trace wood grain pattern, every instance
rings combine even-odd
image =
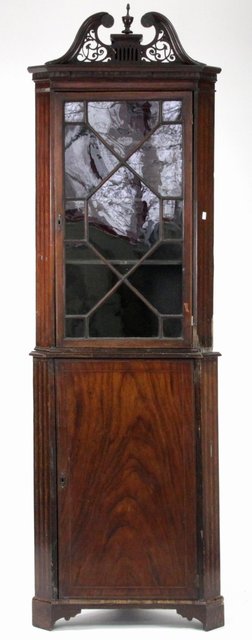
[[[61,360],[57,365],[58,446],[59,556],[59,580],[61,596],[114,596],[120,594],[154,596],[178,592],[180,596],[197,596],[195,450],[192,362],[173,363],[161,362],[119,361],[73,362]]]
[[[178,64],[174,65],[166,64],[156,64],[155,68],[151,65],[124,65],[123,70],[117,65],[107,65],[97,63],[95,66],[88,64],[84,65],[68,64],[57,65],[48,67],[45,65],[29,67],[28,71],[32,73],[33,79],[36,83],[41,83],[49,79],[51,88],[58,91],[72,90],[76,91],[91,90],[98,90],[106,88],[110,93],[122,87],[138,90],[140,85],[144,89],[149,88],[150,80],[154,90],[186,90],[195,88],[198,84],[199,80],[205,80],[214,84],[221,69],[217,67],[209,67],[205,65],[190,65]]]
[[[84,359],[113,359],[137,359],[146,359],[184,360],[202,359],[204,357],[201,350],[193,349],[188,350],[180,349],[169,349],[162,347],[153,349],[151,348],[135,348],[127,344],[123,349],[103,347],[97,348],[85,348],[67,347],[37,348],[31,352],[32,357],[59,359],[57,358]],[[215,358],[220,355],[218,352],[208,352],[207,357],[210,358]]]
[[[30,68],[36,84],[37,248],[37,347],[34,353],[34,383],[35,417],[34,444],[35,474],[35,597],[33,601],[33,625],[50,630],[58,618],[74,616],[84,608],[126,608],[136,607],[176,609],[183,616],[200,619],[206,631],[223,625],[223,600],[220,595],[218,483],[217,384],[217,355],[206,351],[212,344],[213,250],[213,168],[214,86],[220,69],[200,64],[166,64],[142,65],[107,65],[59,64]],[[184,194],[185,210],[184,298],[187,310],[185,341],[171,340],[166,342],[133,340],[94,342],[83,348],[83,342],[76,340],[63,345],[63,308],[62,225],[55,226],[55,219],[63,212],[62,157],[62,111],[64,99],[134,99],[174,97],[187,94],[185,137],[186,142]],[[192,148],[192,100],[194,105],[194,135]],[[207,211],[207,221],[201,219],[202,210]],[[194,315],[193,333],[190,325]]]
[[[57,530],[56,526],[57,510],[56,504],[55,461],[56,453],[54,387],[54,365],[52,361],[35,359],[34,364],[34,506],[35,528],[35,596],[46,599],[57,597]]]
[[[224,625],[224,607],[223,598],[221,597],[216,599],[208,601],[171,600],[163,599],[154,601],[141,598],[141,600],[133,599],[124,599],[116,600],[102,599],[96,600],[92,599],[70,600],[65,599],[52,602],[33,598],[32,609],[33,607],[33,625],[40,628],[48,630],[52,630],[55,622],[61,618],[68,620],[79,613],[84,609],[93,609],[99,607],[99,609],[114,609],[118,608],[126,609],[139,608],[172,609],[176,609],[178,614],[191,620],[194,618],[202,622],[204,630],[208,631],[220,627]]]
[[[217,359],[213,360],[206,357],[200,364],[200,390],[201,396],[200,400],[201,406],[201,444],[202,466],[202,521],[203,529],[202,533],[203,561],[203,597],[207,599],[220,596],[220,551],[219,528],[219,502],[218,459],[218,409],[217,386]]]
[[[213,305],[213,192],[214,166],[214,87],[206,83],[201,83],[199,87],[198,100],[196,156],[197,160],[196,174],[197,206],[197,216],[198,220],[197,229],[197,328],[199,342],[202,347],[212,347],[212,327]],[[207,212],[207,220],[202,220],[202,212]]]
[[[36,312],[37,316],[36,329],[36,344],[42,346],[49,346],[55,344],[54,309],[54,228],[51,216],[50,189],[51,178],[50,151],[51,138],[50,133],[50,93],[39,93],[36,93],[36,198]]]
[[[54,603],[33,598],[32,605],[32,616],[33,626],[47,630],[52,630],[55,622],[59,619],[63,617],[67,620],[81,612],[81,608],[77,605],[73,605],[64,603]]]
[[[188,618],[189,621],[195,618],[201,621],[203,625],[203,630],[208,631],[224,626],[224,606],[223,599],[224,598],[220,597],[206,602],[203,601],[199,603],[196,602],[191,604],[182,604],[177,607],[177,612],[182,616]]]

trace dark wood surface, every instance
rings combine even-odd
[[[150,45],[147,31],[147,45],[141,42],[143,36],[134,34],[131,28],[134,17],[129,15],[130,6],[127,4],[127,15],[122,18],[124,28],[121,34],[111,35],[111,44],[104,43],[102,39],[98,34],[99,27],[111,28],[114,23],[114,18],[109,13],[103,12],[96,13],[86,18],[79,29],[71,45],[64,55],[45,64],[49,68],[56,65],[69,64],[78,62],[78,54],[85,49],[85,54],[82,53],[82,59],[88,60],[96,65],[99,60],[99,46],[102,50],[102,55],[108,66],[112,64],[116,64],[124,68],[124,64],[129,64],[129,60],[132,66],[136,64],[145,64],[146,61],[152,63],[159,62],[162,57],[160,54],[160,39],[164,40],[166,44],[166,60],[169,59],[169,53],[172,52],[172,59],[176,65],[183,64],[202,66],[202,63],[198,62],[188,55],[182,45],[178,35],[173,25],[167,17],[160,13],[152,11],[144,14],[141,19],[141,25],[145,28],[154,27],[155,34],[151,41],[151,55],[149,51]],[[85,45],[90,42],[90,32],[98,47],[98,51],[96,55],[92,55],[92,46],[91,49],[91,55],[88,55],[89,51],[86,50]]]
[[[213,282],[213,163],[214,87],[212,82],[201,81],[197,84],[190,81],[188,100],[191,92],[194,97],[193,126],[190,114],[190,105],[188,101],[185,131],[185,164],[186,168],[185,195],[185,257],[184,298],[186,309],[184,340],[179,344],[178,340],[166,340],[166,348],[198,346],[208,348],[212,346]],[[62,226],[57,225],[57,215],[63,212],[62,183],[62,103],[65,98],[72,99],[76,94],[72,92],[40,93],[51,89],[43,84],[43,88],[38,83],[37,94],[37,137],[40,141],[37,145],[37,346],[50,346],[55,345],[55,321],[54,288],[55,284],[54,261],[54,234],[56,228],[56,269],[57,285],[55,293],[57,298],[57,344],[61,346],[63,339],[63,318],[62,309],[64,297],[64,285],[62,265]],[[117,83],[108,78],[113,74],[112,68],[105,83],[103,79],[103,87],[109,86],[98,95],[106,99],[112,96],[119,99],[139,96],[139,81],[134,90],[130,91],[124,79]],[[133,349],[141,346],[145,348],[160,348],[156,341],[149,340],[126,340],[120,341],[102,340],[110,348],[117,346],[126,349],[128,342]],[[160,82],[155,88],[155,97],[172,96],[169,74],[165,82],[166,92],[162,92]],[[82,91],[78,93],[80,99],[94,97],[88,82],[82,80]],[[141,82],[141,97],[149,95],[147,87],[151,87],[152,97],[154,86],[151,76],[147,82]],[[192,235],[192,176],[194,185],[194,223]],[[93,339],[89,341],[96,348],[101,344]],[[207,212],[207,220],[202,220],[202,211]],[[79,347],[84,343],[76,339],[74,344]],[[50,108],[53,129],[50,135]],[[192,125],[194,129],[194,139],[192,148]],[[50,156],[52,160],[52,169],[50,173]],[[193,315],[193,332],[190,324]],[[179,90],[172,95],[179,96]],[[63,341],[70,346],[70,340]],[[51,201],[49,194],[53,196]]]
[[[195,289],[197,291],[196,312],[197,332],[199,343],[203,348],[212,347],[213,290],[213,232],[214,226],[213,213],[214,148],[214,88],[211,83],[201,82],[198,90],[195,94],[195,109],[197,117],[195,119],[196,134],[195,145],[195,160],[196,164],[195,171],[196,208],[197,220],[195,232],[196,246],[196,267],[195,272],[196,276]],[[202,212],[207,213],[207,219],[202,219]]]
[[[81,607],[77,605],[55,602],[54,603],[33,598],[32,605],[32,617],[33,625],[39,628],[47,630],[52,630],[54,625],[57,620],[63,617],[67,620],[81,612]]]
[[[212,346],[213,250],[213,167],[214,85],[220,69],[199,64],[146,64],[139,65],[113,65],[88,65],[59,64],[31,68],[36,85],[37,187],[36,213],[37,273],[37,319],[36,348],[34,352],[35,448],[35,597],[33,601],[33,625],[50,630],[58,618],[74,616],[84,608],[123,607],[174,608],[183,616],[200,620],[206,630],[222,626],[224,619],[223,601],[220,594],[218,480],[217,379],[217,354],[205,350]],[[184,299],[188,304],[185,342],[169,341],[167,345],[128,339],[120,343],[100,341],[83,347],[83,343],[63,344],[63,324],[62,233],[56,218],[63,211],[61,121],[60,109],[65,95],[91,99],[96,95],[107,99],[169,96],[187,92],[188,104],[186,131],[186,234]],[[56,344],[56,308],[59,333]],[[207,211],[207,221],[202,220],[202,211]],[[193,327],[188,325],[193,314]]]
[[[56,598],[58,593],[57,578],[57,512],[56,489],[56,444],[55,421],[54,374],[54,363],[49,360],[43,360],[35,359],[34,364],[34,507],[35,529],[35,594],[38,598],[49,599]]]
[[[189,620],[195,618],[201,621],[203,625],[203,630],[208,631],[224,626],[224,604],[223,599],[224,598],[220,597],[213,600],[206,602],[187,604],[182,604],[177,607],[177,611],[181,616],[185,617]]]
[[[49,346],[55,344],[54,289],[54,221],[51,215],[51,172],[50,151],[52,142],[51,138],[50,121],[50,94],[46,93],[44,94],[40,92],[36,94],[36,276],[36,342],[41,346]]]
[[[175,363],[139,361],[73,362],[61,360],[56,366],[58,433],[59,574],[59,593],[61,597],[80,596],[117,596],[121,594],[154,596],[177,594],[181,597],[197,597],[195,441],[193,371],[192,362]]]
[[[202,575],[203,581],[202,588],[202,592],[205,598],[212,598],[220,593],[220,550],[219,527],[219,482],[218,459],[218,397],[217,384],[218,380],[217,363],[215,360],[207,360],[200,363],[201,373],[200,389],[201,393],[201,436],[202,458],[202,512],[203,534],[202,538],[203,552],[203,560]]]
[[[35,417],[35,548],[36,594],[33,604],[33,620],[35,625],[50,630],[57,619],[74,615],[84,608],[99,607],[154,607],[175,608],[183,616],[200,620],[206,630],[222,626],[224,619],[223,600],[220,596],[219,569],[218,453],[217,410],[217,354],[207,352],[191,359],[141,360],[96,360],[35,357],[34,364]],[[55,441],[55,414],[54,381],[57,387],[57,397],[58,447]],[[128,569],[132,561],[135,568],[133,578]],[[126,576],[126,583],[122,589],[119,581]],[[185,588],[180,588],[183,573]],[[181,468],[184,473],[184,485],[181,479]],[[114,571],[116,556],[118,572]],[[57,527],[57,502],[59,506]]]
[[[95,598],[72,600],[63,599],[55,601],[44,601],[33,598],[32,606],[33,614],[33,625],[40,628],[48,630],[52,630],[55,622],[62,618],[68,620],[78,614],[84,609],[116,609],[118,608],[126,610],[131,609],[175,609],[179,615],[186,618],[190,621],[194,618],[202,623],[204,631],[207,631],[224,626],[224,604],[222,596],[209,601],[201,600],[172,600],[164,599],[149,600],[142,597],[141,599],[121,598],[120,600],[104,598],[94,599]]]
[[[113,91],[113,78],[115,82],[115,90],[123,86],[129,89],[139,89],[139,82],[143,89],[148,89],[148,85],[151,79],[154,89],[166,89],[168,82],[170,90],[187,90],[197,86],[200,80],[205,80],[214,84],[217,79],[217,74],[222,70],[218,67],[214,67],[205,65],[190,65],[178,64],[174,65],[157,63],[141,65],[124,64],[123,71],[118,64],[106,66],[102,63],[98,63],[94,66],[89,64],[84,65],[72,64],[63,64],[35,66],[28,67],[28,71],[32,73],[33,79],[36,83],[42,84],[48,81],[53,89],[60,90],[77,90],[90,89],[92,90],[101,88]]]
[[[35,358],[46,358],[59,359],[63,358],[78,359],[88,359],[92,360],[103,359],[123,359],[127,358],[132,359],[146,359],[184,360],[215,359],[221,355],[219,352],[207,351],[205,352],[200,349],[192,349],[188,350],[178,349],[168,349],[160,346],[157,348],[150,348],[132,347],[131,343],[127,343],[124,348],[108,347],[103,346],[94,348],[90,347],[53,347],[49,348],[37,347],[30,354]]]

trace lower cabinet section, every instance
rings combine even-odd
[[[140,596],[155,597],[175,595],[197,597],[195,432],[193,382],[192,363],[175,363],[143,361],[85,362],[69,362],[59,361],[56,372],[58,483],[59,571],[59,597],[103,597]]]
[[[197,617],[208,629],[223,625],[223,602],[219,592],[219,547],[217,490],[218,486],[217,461],[217,413],[215,396],[217,364],[213,358],[205,361],[193,359],[128,360],[42,359],[35,358],[35,494],[36,592],[33,604],[34,625],[50,629],[58,618],[75,616],[82,608],[123,607],[153,607],[173,608],[187,618]]]
[[[65,618],[66,621],[80,613],[84,609],[119,609],[145,608],[160,609],[175,609],[178,614],[190,621],[194,618],[201,622],[205,631],[209,631],[224,626],[224,605],[223,598],[219,597],[211,601],[182,601],[164,600],[150,601],[141,599],[141,601],[126,599],[116,601],[104,600],[95,601],[93,600],[72,601],[60,600],[49,602],[43,601],[36,598],[33,599],[33,625],[46,630],[52,630],[55,622],[61,618]]]

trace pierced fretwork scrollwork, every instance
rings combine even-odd
[[[140,23],[145,27],[155,27],[155,34],[153,40],[148,44],[142,47],[142,51],[141,60],[147,62],[179,63],[190,64],[200,64],[188,56],[183,47],[180,41],[177,33],[171,22],[166,17],[159,13],[155,12],[150,12],[143,15]]]
[[[164,31],[160,31],[157,37],[151,46],[149,44],[145,49],[145,55],[142,55],[141,60],[149,62],[176,62],[176,57],[172,48],[168,42],[165,39]]]
[[[101,12],[93,15],[83,22],[72,44],[66,53],[58,59],[51,61],[47,64],[52,65],[78,63],[93,63],[106,62],[111,60],[111,46],[102,43],[98,35],[98,30],[101,25],[107,28],[113,27],[114,19],[109,13]]]
[[[52,65],[78,63],[76,64],[89,63],[125,63],[129,64],[144,63],[195,64],[201,64],[190,58],[185,51],[171,22],[161,14],[154,12],[145,13],[141,20],[142,25],[147,28],[154,26],[156,34],[150,43],[142,45],[142,34],[133,34],[130,29],[133,19],[129,14],[129,5],[127,5],[127,15],[123,17],[124,29],[121,34],[111,35],[111,44],[106,44],[101,41],[98,34],[99,26],[110,28],[115,21],[110,14],[103,12],[97,13],[87,19],[80,28],[71,46],[64,56],[46,64]]]
[[[98,37],[96,32],[92,28],[87,34],[82,46],[77,55],[77,62],[106,62],[111,60],[111,56],[109,55],[109,51],[110,47],[108,47],[101,42]]]

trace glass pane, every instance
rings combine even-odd
[[[85,119],[85,103],[83,102],[67,102],[66,101],[64,110],[65,116],[65,121],[68,122],[83,122]]]
[[[163,333],[164,337],[172,338],[181,337],[182,335],[182,320],[180,319],[174,318],[164,318],[163,321]]]
[[[182,243],[161,243],[158,247],[148,258],[143,264],[146,264],[147,261],[182,261]]]
[[[70,243],[65,243],[65,259],[67,262],[72,261],[91,261],[89,260],[101,262],[101,260],[93,250],[85,243],[76,243],[72,242]]]
[[[89,241],[106,259],[121,259],[126,261],[140,259],[150,247],[140,243],[131,244],[128,239],[112,235],[95,225],[89,223]]]
[[[177,338],[182,337],[183,241],[183,149],[182,100],[153,101],[155,100],[87,102],[74,100],[65,103],[65,240],[65,336],[71,338],[159,338]],[[130,284],[135,288],[135,292],[130,289]]]
[[[138,263],[133,261],[129,262],[128,261],[124,263],[119,263],[115,261],[115,263],[113,260],[113,264],[114,268],[118,270],[120,274],[124,275]]]
[[[137,144],[158,124],[159,112],[159,106],[158,102],[146,101],[130,102],[119,101],[115,102],[88,102],[88,119],[90,124],[119,155],[123,158]]]
[[[85,314],[90,311],[95,304],[115,285],[118,280],[114,273],[110,269],[104,265],[74,264],[66,264],[66,314],[72,315]]]
[[[90,194],[95,187],[113,170],[118,163],[117,159],[113,155],[87,127],[76,125],[66,125],[65,130],[65,196],[71,198],[83,198]]]
[[[128,279],[154,307],[162,314],[178,314],[182,313],[182,265],[157,265],[141,265]]]
[[[90,242],[99,249],[106,258],[117,259],[135,259],[144,255],[158,239],[159,231],[159,200],[128,168],[122,167],[90,198],[88,205],[89,237]]]
[[[66,337],[75,338],[80,337],[84,337],[85,329],[85,321],[84,319],[74,318],[70,318],[65,320],[65,331]]]
[[[128,161],[129,165],[147,182],[148,186],[156,191],[162,196],[167,196],[182,197],[182,125],[177,125],[166,125],[159,127],[141,147],[132,155]]]
[[[163,202],[163,228],[164,238],[181,238],[183,234],[182,233],[183,209],[183,201],[165,200]]]
[[[182,102],[180,101],[175,101],[171,100],[169,101],[164,101],[162,104],[162,119],[167,122],[175,122],[181,119],[182,113]]]
[[[80,239],[84,238],[84,206],[83,202],[73,201],[67,201],[65,207],[65,239]]]
[[[126,285],[122,284],[91,317],[89,323],[89,337],[158,337],[158,318],[149,309]]]

